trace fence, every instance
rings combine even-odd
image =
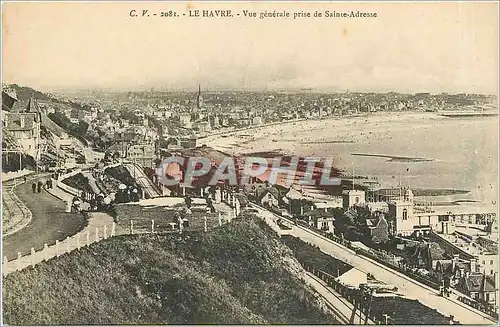
[[[359,254],[360,254],[401,273],[419,282],[436,290],[440,290],[440,285],[436,282],[415,273],[396,264],[391,260],[387,260],[387,254],[374,250],[370,252],[352,245],[350,241],[341,239],[335,235],[323,231],[315,228],[303,222],[298,222],[298,224],[311,230],[342,245],[343,245]],[[495,309],[480,303],[472,299],[459,295],[458,300],[498,320],[499,316]]]
[[[90,226],[71,237],[68,237],[62,241],[56,240],[56,242],[49,246],[46,242],[41,250],[37,251],[32,247],[30,253],[23,256],[19,251],[16,259],[8,261],[6,256],[3,259],[3,269],[2,269],[4,276],[15,271],[18,271],[28,267],[34,267],[38,264],[44,261],[47,261],[52,258],[57,257],[81,248],[116,235],[116,225],[114,222],[110,225],[104,225],[100,228]]]
[[[217,214],[208,214],[200,219],[193,219],[189,220],[185,218],[182,218],[175,222],[170,220],[160,219],[149,219],[145,220],[133,219],[129,220],[126,228],[129,234],[165,234],[175,232],[179,232],[199,230],[203,229],[205,232],[216,227],[221,227],[225,224],[229,223],[235,217],[233,213],[229,211],[229,216],[224,219],[222,213],[218,212]]]
[[[103,225],[97,218],[96,221],[90,222],[88,226],[82,231],[61,241],[57,240],[54,244],[49,245],[45,243],[42,249],[37,251],[32,247],[29,254],[23,255],[19,252],[16,259],[8,261],[7,257],[3,257],[3,272],[4,276],[10,273],[24,269],[28,267],[33,267],[42,262],[65,254],[89,245],[120,234],[129,234],[133,235],[142,234],[156,234],[189,231],[193,230],[185,225],[185,221],[181,221],[177,223],[159,224],[153,219],[149,220],[149,225],[137,224],[131,219],[127,230],[116,231],[118,225],[114,222]],[[217,226],[221,227],[225,224],[230,222],[234,217],[231,210],[228,219],[222,219],[222,215],[219,211],[217,215]],[[208,218],[206,215],[202,221],[203,230],[206,232],[215,226],[208,224]]]
[[[117,226],[116,222],[104,224],[101,220],[97,219],[89,223],[84,230],[76,234],[61,241],[57,240],[54,244],[49,245],[45,243],[42,249],[38,250],[32,247],[29,254],[23,255],[19,252],[16,259],[9,261],[6,256],[3,259],[3,274],[6,275],[12,272],[21,270],[28,267],[33,267],[37,264],[81,248],[116,235],[117,233]],[[132,234],[155,233],[181,232],[185,230],[189,230],[189,226],[185,220],[174,222],[156,221],[153,218],[144,225],[144,221],[134,225],[134,220],[130,220],[128,233]],[[215,216],[217,220],[216,226],[220,227],[229,222],[240,214],[241,210],[239,201],[231,192],[225,192],[223,198],[223,202],[228,205],[229,210],[224,212],[228,214],[223,220],[223,215],[220,210]],[[58,177],[56,185],[64,191],[75,196],[82,196],[83,192],[63,183],[61,181],[82,171],[78,169]],[[203,219],[203,230],[206,232],[210,228],[214,228],[212,223],[210,227],[208,220],[209,217],[208,213]],[[119,234],[127,233],[123,231]]]
[[[81,169],[78,169],[73,171],[66,174],[62,175],[59,176],[56,182],[56,186],[63,190],[64,191],[74,196],[81,197],[83,193],[83,191],[72,187],[64,183],[63,184],[63,180],[75,175],[81,173]]]
[[[499,316],[493,305],[486,305],[464,296],[457,296],[459,297],[457,299],[461,302],[478,310],[485,313],[498,320]]]
[[[411,278],[436,290],[439,290],[440,285],[434,281],[417,274],[416,274],[410,270],[406,269],[399,265],[395,259],[395,256],[391,256],[379,251],[374,250],[368,251],[364,249],[357,247],[353,246],[349,240],[343,240],[336,236],[330,233],[326,233],[322,231],[308,225],[304,226],[336,242],[345,246],[354,251],[358,254],[360,254],[401,273],[406,275]]]
[[[363,305],[363,301],[360,299],[364,296],[361,290],[352,288],[341,283],[337,281],[335,277],[327,273],[320,269],[306,265],[300,262],[301,266],[307,271],[318,277],[326,283],[328,287],[332,289],[346,300],[353,305],[354,308],[358,308],[366,309]],[[369,313],[368,318],[378,325],[385,321],[383,318],[383,315],[378,316]]]

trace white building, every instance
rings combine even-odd
[[[347,190],[342,193],[343,205],[344,210],[346,210],[351,207],[355,205],[363,205],[366,203],[365,196],[365,192],[361,190]]]
[[[257,117],[254,117],[252,121],[253,125],[261,125],[263,124],[262,119],[263,118],[259,116],[255,116]]]

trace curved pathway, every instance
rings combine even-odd
[[[84,246],[88,246],[93,243],[98,242],[111,236],[117,235],[117,233],[126,234],[127,230],[122,228],[117,231],[116,226],[113,222],[113,218],[107,214],[98,212],[90,214],[89,223],[83,230],[51,246],[44,247],[39,251],[33,250],[30,254],[19,257],[17,259],[3,262],[3,276],[8,274],[37,264],[79,249]]]
[[[19,181],[13,181],[9,182],[2,183],[2,202],[3,206],[2,217],[2,239],[17,232],[28,225],[32,218],[31,212],[17,196],[14,191],[16,187],[23,183]]]
[[[15,192],[17,196],[26,206],[32,212],[32,219],[26,227],[19,231],[3,238],[3,244],[2,255],[7,257],[8,261],[17,258],[18,251],[24,255],[30,253],[32,246],[38,251],[43,248],[44,243],[50,244],[54,244],[56,240],[62,240],[69,236],[73,235],[84,228],[85,224],[85,219],[82,214],[68,213],[65,212],[66,204],[62,201],[44,190],[40,193],[32,193],[31,186],[32,182],[40,180],[45,181],[48,177],[41,175],[26,183],[22,184],[15,188]]]

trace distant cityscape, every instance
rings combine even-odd
[[[145,92],[102,92],[92,91],[68,97],[46,94],[15,85],[5,85],[3,89],[2,117],[5,141],[17,143],[16,148],[22,148],[24,153],[42,162],[56,159],[63,160],[68,154],[57,153],[61,147],[66,148],[72,143],[67,136],[73,136],[97,151],[121,151],[122,156],[132,156],[138,144],[151,153],[161,149],[190,148],[203,143],[202,139],[209,135],[270,124],[277,124],[289,121],[372,114],[383,111],[397,112],[418,111],[427,111],[449,113],[462,112],[484,114],[497,111],[495,96],[475,94],[439,94],[421,93],[411,94],[387,93],[362,93],[350,92],[329,94],[306,91],[294,93],[282,92],[212,92],[203,90],[201,85],[192,92],[165,92],[152,90]],[[85,155],[81,149],[69,156],[78,158]],[[50,133],[51,137],[45,140],[39,133]],[[18,99],[17,91],[22,95]]]

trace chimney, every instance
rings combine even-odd
[[[471,273],[477,272],[476,271],[476,266],[477,268],[476,262],[477,264],[477,260],[476,258],[472,258],[470,261],[470,267]]]

